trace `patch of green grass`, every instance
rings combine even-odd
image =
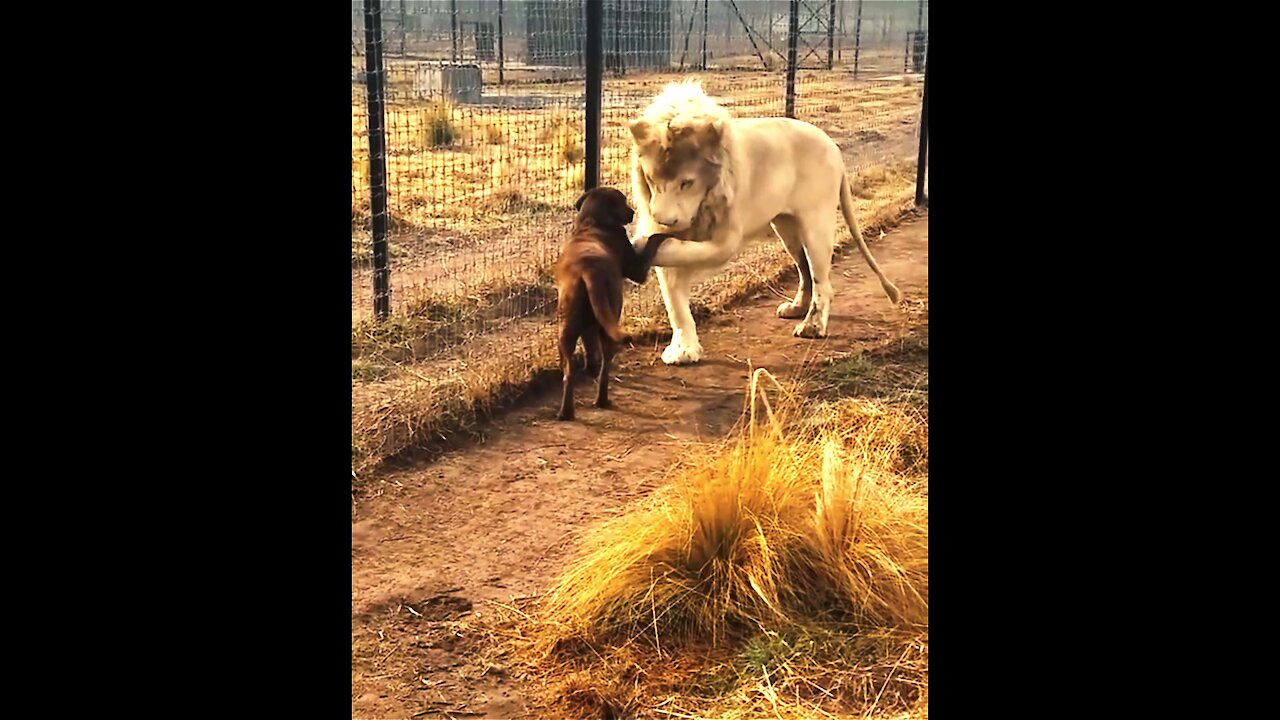
[[[913,327],[904,337],[868,351],[831,358],[822,363],[811,380],[812,391],[827,398],[850,397],[864,397],[902,403],[927,411],[928,401],[928,324]]]
[[[829,359],[822,364],[818,375],[815,379],[822,387],[831,389],[839,396],[857,396],[875,369],[863,354],[854,354]]]
[[[779,632],[763,632],[749,639],[740,652],[735,663],[740,674],[740,681],[752,681],[784,672],[787,665],[813,667],[835,664],[844,668],[856,668],[860,661],[885,654],[886,647],[891,647],[896,637],[894,631],[864,629],[860,631],[851,625],[831,624],[827,625],[795,625]]]
[[[767,674],[776,674],[777,668],[798,658],[821,661],[833,651],[835,644],[832,633],[824,630],[796,626],[781,632],[765,632],[751,638],[742,650],[738,659],[745,675],[752,677],[761,677]]]

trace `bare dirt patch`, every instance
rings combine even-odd
[[[610,391],[617,408],[606,412],[582,403],[575,423],[555,422],[556,393],[537,394],[485,426],[482,439],[453,450],[434,462],[385,473],[352,502],[352,719],[429,717],[543,717],[521,691],[521,678],[510,670],[491,633],[504,631],[488,622],[497,615],[512,616],[515,601],[544,591],[575,540],[592,523],[611,516],[662,482],[664,471],[704,440],[722,438],[740,418],[750,368],[766,367],[779,376],[813,376],[844,393],[927,392],[928,221],[926,216],[908,221],[870,246],[883,268],[905,293],[902,306],[891,306],[855,249],[847,249],[836,262],[829,338],[815,342],[791,336],[794,323],[773,316],[780,297],[769,289],[700,326],[705,355],[700,365],[673,369],[660,362],[661,342],[621,352]],[[775,290],[788,296],[795,290],[790,279]]]

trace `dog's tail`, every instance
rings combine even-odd
[[[592,272],[588,271],[583,274],[582,279],[586,286],[589,304],[598,323],[606,335],[615,342],[620,343],[626,338],[619,325],[620,308],[613,308],[611,295],[612,285],[608,280],[593,276]]]
[[[878,278],[886,294],[895,305],[901,301],[901,292],[883,273],[866,245],[853,213],[854,204],[848,180],[842,172],[840,195],[840,208],[853,237],[860,251],[872,271]]]

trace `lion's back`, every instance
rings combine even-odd
[[[735,118],[733,122],[739,137],[749,138],[753,143],[762,141],[777,144],[786,144],[791,151],[799,155],[812,155],[816,153],[839,152],[839,147],[823,130],[807,122],[790,118]]]

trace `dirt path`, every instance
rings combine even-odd
[[[830,338],[817,342],[792,337],[793,322],[773,317],[779,298],[767,291],[699,328],[705,359],[695,367],[667,367],[659,359],[661,344],[620,352],[610,390],[616,409],[604,412],[591,406],[595,383],[585,380],[577,387],[578,420],[570,424],[554,421],[559,394],[547,392],[496,418],[486,431],[486,441],[457,450],[431,463],[387,475],[371,496],[357,501],[352,521],[352,720],[448,716],[450,710],[472,717],[524,717],[524,705],[515,682],[476,653],[477,641],[450,620],[491,611],[490,603],[543,592],[579,534],[593,522],[609,516],[660,482],[664,471],[696,441],[723,437],[738,419],[744,402],[749,362],[784,377],[820,358],[882,344],[902,334],[913,312],[923,308],[928,292],[928,218],[911,219],[871,246],[882,267],[906,294],[902,307],[892,307],[855,248],[836,259],[833,282],[837,293],[830,316]],[[789,295],[795,290],[790,280],[780,289]]]

